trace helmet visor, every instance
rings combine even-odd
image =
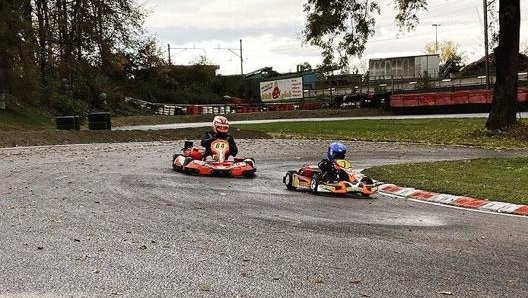
[[[345,157],[346,151],[342,151],[340,152],[336,152],[335,155],[335,159],[345,159]]]
[[[217,131],[222,132],[227,132],[229,129],[229,125],[221,124],[217,124],[216,127]]]

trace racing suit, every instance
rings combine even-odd
[[[205,132],[201,139],[201,146],[205,148],[205,152],[203,157],[204,161],[206,157],[212,155],[211,148],[211,144],[214,140],[219,139],[223,139],[228,141],[229,145],[229,152],[226,157],[226,159],[229,155],[234,157],[238,154],[238,149],[234,139],[229,133],[224,134],[222,133],[216,133],[212,131],[209,131]]]
[[[318,166],[321,170],[321,179],[324,181],[329,182],[333,182],[339,180],[339,177],[338,172],[335,167],[333,162],[325,158],[321,160],[318,164]]]

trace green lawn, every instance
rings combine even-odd
[[[528,138],[515,138],[504,135],[490,135],[482,130],[487,119],[415,119],[411,120],[355,120],[311,122],[295,122],[245,125],[237,125],[237,127],[255,130],[261,130],[274,136],[286,138],[290,137],[312,139],[333,139],[367,141],[387,141],[420,143],[431,144],[464,145],[492,148],[511,148],[528,149]]]
[[[382,181],[386,181],[401,186],[418,188],[440,193],[444,193],[521,204],[528,204],[528,158],[509,158],[505,159],[481,159],[457,161],[446,161],[427,163],[406,164],[374,167],[364,170],[363,173]]]
[[[14,131],[37,130],[52,128],[54,124],[54,119],[49,115],[43,113],[33,108],[29,108],[15,103],[7,104],[6,110],[0,110],[0,131]]]
[[[525,125],[521,125],[511,132],[492,134],[483,131],[486,119],[417,119],[415,120],[363,120],[312,122],[303,122],[238,125],[240,128],[264,131],[276,137],[318,139],[405,142],[432,144],[459,145],[499,149],[528,149],[528,140]],[[363,172],[377,180],[432,191],[521,204],[528,204],[528,158],[512,158],[510,159],[485,159],[407,164],[383,166],[367,169]]]

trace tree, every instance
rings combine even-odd
[[[110,83],[109,80],[120,81],[130,77],[136,53],[145,45],[151,41],[139,38],[143,32],[142,26],[145,15],[139,6],[132,0],[26,0],[33,9],[33,25],[35,36],[36,60],[39,66],[42,84],[46,98],[50,103],[52,97],[58,97],[62,94],[79,97],[75,99],[92,103],[106,87],[111,88],[115,82]]]
[[[460,51],[459,44],[453,41],[444,41],[439,43],[438,47],[440,62],[441,64],[445,64],[448,60],[452,60],[457,59],[461,60],[463,55]],[[436,42],[430,42],[425,45],[424,50],[425,54],[436,54]]]
[[[460,52],[459,45],[452,41],[445,41],[440,43],[438,48],[440,61],[439,72],[440,77],[447,77],[449,74],[459,72],[463,65],[463,53]],[[431,42],[427,43],[424,49],[425,54],[436,54],[436,42]]]
[[[369,37],[373,35],[375,22],[374,14],[381,11],[376,1],[354,0],[345,1],[339,0],[308,0],[303,9],[307,14],[307,21],[303,32],[304,42],[317,46],[322,49],[323,63],[327,65],[335,64],[344,68],[348,63],[349,56],[356,56],[361,57],[365,49],[365,45]],[[499,45],[495,50],[497,63],[495,91],[490,114],[485,126],[489,129],[504,129],[516,123],[517,74],[518,64],[520,18],[520,0],[499,0]],[[418,23],[418,12],[426,10],[427,0],[394,0],[397,13],[395,20],[402,29],[413,30]]]
[[[31,8],[29,0],[4,0],[0,2],[0,38],[3,42],[0,42],[0,94],[6,92],[20,98],[25,93],[36,91],[38,80],[34,62],[32,42],[31,13]],[[25,98],[31,98],[30,95]]]
[[[298,69],[302,71],[311,71],[313,69],[310,63],[306,61],[304,62],[303,63],[298,65]]]
[[[518,86],[519,50],[520,24],[520,0],[500,0],[499,5],[499,40],[498,45],[494,50],[494,54],[496,61],[496,81],[494,87],[494,95],[489,116],[486,123],[486,128],[490,130],[505,130],[518,122],[516,116],[518,109],[518,104],[517,100]]]

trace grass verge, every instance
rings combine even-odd
[[[404,164],[374,167],[364,170],[365,174],[381,181],[386,181],[401,186],[423,189],[435,192],[493,200],[519,204],[528,204],[528,158],[507,158],[503,159],[480,159],[456,161],[446,161],[427,163]]]
[[[0,131],[19,131],[38,130],[52,128],[54,123],[50,115],[41,112],[34,108],[29,108],[15,102],[13,103],[10,102],[5,110],[0,110]]]
[[[482,130],[485,124],[486,119],[467,119],[413,119],[391,120],[356,120],[313,122],[298,122],[238,125],[236,126],[245,129],[258,130],[280,138],[326,139],[360,141],[406,142],[411,143],[457,145],[463,145],[499,149],[528,149],[528,128],[523,123],[508,133],[492,133]]]

